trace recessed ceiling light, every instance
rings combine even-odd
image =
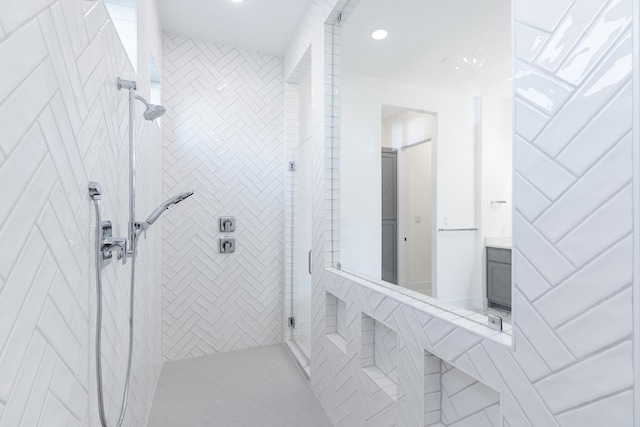
[[[376,40],[381,40],[385,39],[388,35],[388,33],[386,30],[382,29],[378,29],[371,34],[371,37]]]

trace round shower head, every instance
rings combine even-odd
[[[162,116],[166,111],[166,110],[163,106],[159,105],[149,104],[143,114],[144,118],[149,121],[152,121]]]
[[[162,116],[167,110],[163,107],[164,106],[151,104],[142,97],[136,94],[135,98],[144,103],[147,108],[146,109],[143,114],[144,118],[149,121],[152,121]]]

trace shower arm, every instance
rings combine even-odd
[[[145,99],[141,96],[137,95],[135,95],[135,99],[139,100],[139,101],[143,102],[143,104],[147,107],[149,107],[151,104]]]

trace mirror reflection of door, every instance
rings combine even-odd
[[[382,214],[382,280],[431,296],[432,292],[432,234],[434,226],[432,213],[435,208],[432,197],[432,147],[435,134],[436,117],[432,114],[407,108],[382,105],[382,184],[381,188]]]
[[[397,153],[397,149],[382,147],[382,178],[381,187],[382,213],[381,217],[382,221],[381,264],[382,269],[381,276],[382,280],[394,284],[398,284],[397,278],[398,274],[398,212],[397,208],[398,200],[398,193]]]

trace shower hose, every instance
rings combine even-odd
[[[96,274],[96,294],[97,298],[95,344],[97,392],[100,422],[102,427],[108,427],[105,412],[103,394],[102,367],[102,341],[101,337],[102,327],[102,301],[103,293],[102,284],[101,235],[101,216],[99,200],[95,199],[94,201],[96,225],[95,240]],[[121,427],[124,420],[132,366],[133,344],[134,306],[135,269],[138,234],[134,233],[132,249],[129,318],[129,337],[128,358],[126,376],[118,420],[116,427]],[[123,256],[127,256],[126,252]]]

